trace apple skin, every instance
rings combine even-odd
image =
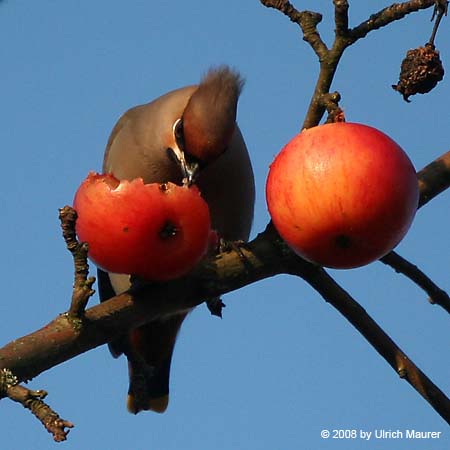
[[[74,208],[77,212],[76,231],[80,241],[87,242],[89,246],[89,257],[99,267],[109,272],[137,275],[147,280],[164,281],[179,277],[189,272],[204,256],[210,243],[211,227],[209,209],[196,187],[179,186],[172,183],[158,184],[144,184],[141,178],[130,181],[119,181],[111,175],[102,175],[90,173],[80,186],[74,197]]]
[[[311,262],[324,266],[343,269],[363,266],[384,256],[398,244],[409,229],[417,210],[419,195],[418,182],[415,170],[407,155],[393,140],[375,128],[355,123],[331,123],[305,130],[293,138],[276,157],[270,168],[266,186],[266,196],[269,212],[276,228],[281,236],[296,253]]]

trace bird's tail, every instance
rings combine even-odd
[[[136,329],[130,333],[129,349],[126,353],[129,361],[129,388],[127,402],[127,407],[130,412],[136,414],[143,410],[151,410],[162,414],[167,409],[169,398],[169,383],[171,360],[178,331],[187,313],[183,313],[163,320],[157,320]]]

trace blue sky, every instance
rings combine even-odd
[[[248,81],[239,103],[238,121],[246,139],[256,174],[257,198],[253,235],[262,230],[269,220],[263,192],[269,165],[282,146],[299,131],[318,71],[317,59],[301,38],[298,28],[277,11],[264,8],[258,0],[167,2],[100,0],[94,2],[42,0],[33,2],[6,0],[0,4],[0,30],[2,73],[0,96],[2,174],[0,233],[3,251],[0,342],[4,343],[39,328],[68,307],[72,281],[72,264],[59,233],[58,208],[72,201],[75,190],[89,170],[100,170],[103,150],[112,126],[123,111],[172,89],[196,82],[209,66],[227,62],[239,69]],[[449,447],[450,435],[446,424],[407,383],[399,379],[391,368],[339,314],[301,280],[279,275],[225,296],[224,320],[212,318],[202,305],[184,323],[175,351],[171,383],[171,403],[166,414],[129,415],[126,410],[127,371],[125,359],[113,360],[105,347],[80,356],[37,377],[29,387],[49,390],[48,403],[76,426],[63,446],[67,449],[259,449],[416,449],[439,450]],[[430,9],[374,33],[347,51],[332,88],[340,91],[347,120],[366,123],[386,132],[406,150],[418,170],[449,149],[448,114],[449,85],[446,77],[430,95],[413,97],[408,105],[389,86],[397,82],[400,63],[408,49],[425,44],[431,31]],[[449,328],[447,314],[439,307],[429,305],[423,292],[379,262],[352,271],[331,271],[336,278],[440,388],[450,395]],[[442,288],[449,290],[448,226],[450,219],[448,191],[421,210],[398,251],[422,267]],[[9,450],[51,448],[51,438],[37,421],[20,407],[5,400],[1,401],[2,448]],[[387,440],[322,440],[321,429],[338,429],[443,431],[439,441]],[[333,37],[332,1],[297,1],[298,7],[319,10],[325,15],[320,30],[327,43]],[[355,25],[390,2],[375,0],[368,2],[351,2],[350,24]],[[449,60],[448,23],[445,19],[436,42],[445,65]]]

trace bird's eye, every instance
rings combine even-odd
[[[177,143],[180,148],[184,148],[184,139],[183,120],[179,119],[175,122],[174,127],[174,136]]]

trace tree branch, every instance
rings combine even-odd
[[[370,32],[376,30],[404,17],[409,14],[436,5],[436,0],[411,0],[400,4],[395,3],[371,15],[369,19],[352,29],[348,29],[348,0],[333,0],[335,8],[335,22],[336,28],[333,46],[329,50],[317,31],[317,26],[323,18],[319,13],[306,11],[301,12],[294,8],[288,0],[259,0],[263,5],[280,11],[301,27],[303,34],[303,40],[307,41],[318,56],[320,64],[320,71],[302,128],[308,128],[318,125],[325,112],[323,96],[329,92],[340,60],[346,48],[365,36]]]
[[[320,13],[309,11],[301,11],[301,12],[294,8],[290,2],[286,0],[259,0],[263,5],[269,8],[273,8],[278,10],[284,14],[293,22],[300,26],[303,36],[303,40],[307,42],[312,48],[320,60],[325,57],[328,50],[326,45],[321,38],[316,26],[322,21],[322,16]]]
[[[12,400],[21,404],[26,408],[30,410],[35,417],[40,421],[48,432],[52,435],[55,442],[60,442],[65,441],[70,430],[74,425],[70,422],[61,418],[50,406],[43,401],[48,392],[42,390],[34,391],[30,390],[23,386],[19,385],[16,385],[8,389],[7,396]]]
[[[439,391],[395,345],[357,303],[331,279],[326,272],[294,255],[283,242],[270,224],[266,230],[240,249],[247,260],[244,268],[241,256],[234,251],[224,252],[203,264],[189,276],[167,283],[137,285],[125,293],[87,309],[81,326],[75,326],[66,313],[62,314],[40,330],[13,341],[0,349],[0,368],[7,368],[19,381],[27,381],[44,371],[73,357],[110,341],[117,335],[155,319],[200,304],[203,300],[216,297],[262,279],[282,273],[295,273],[303,278],[316,289],[352,323],[390,364],[401,374],[441,413],[446,404]],[[450,157],[450,151],[418,173],[421,190],[421,204],[425,204],[424,194],[428,201],[450,185],[450,164],[446,163]],[[151,296],[152,302],[146,301]]]
[[[417,173],[419,182],[420,195],[418,209],[426,204],[433,198],[445,190],[450,186],[450,150]],[[430,296],[430,302],[438,304],[450,313],[450,300],[448,294],[437,286],[431,279],[416,266],[411,263],[394,252],[389,253],[379,260],[390,266],[397,272],[403,274],[424,290]]]
[[[0,350],[0,368],[7,368],[21,381],[27,381],[44,371],[73,357],[110,341],[117,335],[155,319],[198,305],[206,299],[216,297],[262,279],[284,272],[283,261],[278,259],[278,253],[274,251],[274,245],[271,241],[272,233],[270,229],[240,249],[247,260],[244,268],[240,255],[233,251],[225,252],[206,262],[190,275],[167,283],[140,284],[135,286],[127,292],[86,310],[81,326],[75,325],[66,312],[39,330],[9,343]],[[287,257],[292,257],[291,252],[287,252]],[[153,298],[150,303],[147,298]]]
[[[385,8],[370,16],[369,19],[363,22],[359,25],[349,31],[350,44],[364,37],[370,32],[383,27],[403,18],[409,14],[420,10],[429,8],[436,4],[436,0],[412,0],[401,3],[395,3],[390,6]]]
[[[72,427],[73,429],[73,424],[65,420],[60,418],[58,414],[51,409],[43,400],[47,396],[47,392],[43,390],[32,391],[25,387],[18,384],[18,378],[8,369],[2,369],[0,372],[0,392],[2,396],[6,396],[12,400],[19,403],[24,407],[30,410],[33,415],[42,423],[48,432],[52,434],[55,441],[60,442],[66,440],[67,435]]]
[[[86,306],[90,297],[96,292],[91,288],[95,282],[95,277],[88,278],[89,270],[89,266],[87,261],[88,247],[86,243],[79,243],[76,236],[75,229],[75,224],[77,217],[76,210],[67,206],[59,210],[59,216],[61,223],[62,232],[67,248],[73,257],[75,270],[74,279],[73,291],[70,308],[67,314],[72,320],[77,321],[82,320]]]
[[[317,267],[313,269],[309,268],[305,273],[302,268],[294,266],[290,273],[298,275],[314,288],[322,297],[342,314],[365,338],[398,374],[402,378],[406,380],[439,414],[450,425],[450,401],[446,396],[408,357],[353,298],[343,289],[321,268]]]
[[[435,22],[428,44],[434,46],[434,43],[439,26],[442,19],[444,15],[447,15],[448,11],[448,0],[435,0],[435,7],[433,12],[432,21],[435,20]]]
[[[337,92],[332,93],[327,93],[322,96],[322,102],[328,114],[326,122],[327,123],[345,122],[345,115],[343,111],[339,106],[339,103],[341,99],[341,95]]]
[[[449,151],[440,157],[425,167],[425,168],[418,172],[419,185],[420,191],[419,208],[427,204],[432,199],[448,188],[450,185],[450,151]]]
[[[335,23],[336,27],[335,32],[336,36],[345,36],[348,32],[348,13],[349,5],[347,0],[333,0],[335,8]]]
[[[423,272],[415,265],[405,259],[395,252],[392,251],[380,259],[380,261],[394,269],[398,273],[402,273],[420,287],[428,294],[430,303],[439,305],[449,313],[450,313],[450,297],[445,291],[441,289]]]
[[[435,0],[413,0],[399,4],[394,4],[372,15],[369,19],[358,26],[350,30],[348,28],[348,2],[341,0],[333,0],[335,7],[335,20],[336,28],[335,39],[332,48],[320,58],[320,71],[314,91],[302,128],[309,128],[318,125],[324,114],[325,110],[322,99],[325,94],[329,93],[330,88],[339,63],[345,49],[370,32],[385,26],[393,22],[402,18],[412,12],[431,7],[435,4]]]

